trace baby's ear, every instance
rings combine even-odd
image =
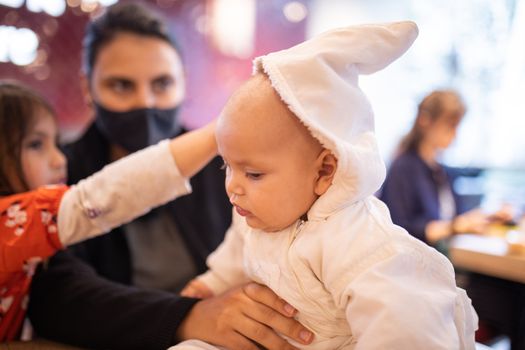
[[[320,196],[326,192],[332,183],[333,178],[337,169],[337,159],[328,149],[324,149],[320,154],[316,160],[317,168],[317,177],[314,189],[316,195]]]

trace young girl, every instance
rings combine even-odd
[[[66,246],[106,232],[112,228],[143,214],[153,207],[163,204],[191,191],[187,178],[191,176],[216,154],[213,123],[203,128],[169,141],[165,141],[129,156],[108,166],[99,172],[71,187],[66,186],[66,160],[57,146],[57,127],[54,112],[48,103],[33,91],[13,82],[0,82],[0,160],[0,341],[11,340],[18,336],[26,312],[28,292],[35,267],[40,262]]]

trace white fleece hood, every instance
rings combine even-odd
[[[263,72],[268,75],[274,88],[291,110],[307,127],[315,138],[319,140],[323,146],[332,151],[338,160],[338,167],[332,185],[326,193],[319,198],[308,213],[309,219],[324,218],[338,210],[372,194],[379,189],[385,177],[385,166],[380,156],[374,132],[374,122],[373,113],[370,103],[358,84],[358,74],[370,74],[382,69],[398,58],[411,46],[418,34],[418,29],[415,23],[407,21],[403,22],[351,26],[328,31],[291,48],[259,57],[254,60],[254,73]]]

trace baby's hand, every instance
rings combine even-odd
[[[181,296],[195,298],[199,298],[203,299],[213,297],[214,295],[211,289],[206,285],[202,282],[197,279],[193,279],[185,286],[181,292]]]

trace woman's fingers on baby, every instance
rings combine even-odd
[[[190,286],[186,286],[180,293],[181,296],[186,297],[194,297],[193,292],[194,294],[194,292]]]
[[[190,281],[182,290],[180,293],[181,296],[188,297],[198,297],[195,295],[197,292],[197,290],[193,287],[192,282],[194,281]]]
[[[208,286],[198,280],[194,279],[187,284],[180,293],[180,295],[185,297],[200,298],[208,298],[213,296],[213,292],[208,287]]]
[[[253,300],[263,304],[269,307],[285,316],[290,317],[294,316],[296,313],[296,309],[291,306],[284,300],[279,297],[269,288],[265,286],[253,282],[248,284],[243,287],[244,292]]]
[[[292,317],[297,311],[285,301],[280,298],[269,288],[255,283],[251,283],[244,286],[244,293],[253,300],[259,302],[256,306],[247,310],[249,317],[258,321],[264,324],[278,332],[304,344],[309,344],[313,339],[313,333],[307,329]],[[289,345],[286,341],[285,344]],[[282,340],[279,336],[278,338]]]
[[[248,318],[241,323],[237,325],[237,330],[242,334],[253,341],[261,345],[268,350],[298,350],[291,345],[284,339],[280,336],[271,328],[260,323],[260,319],[256,321],[254,320],[248,315]]]
[[[199,339],[217,345],[231,349],[254,350],[258,349],[254,342],[250,341],[248,337],[239,331],[239,326],[246,322],[254,322],[245,315],[245,310],[256,303],[249,299],[239,287],[216,297],[198,301],[177,330],[177,337],[182,340],[189,339]]]

